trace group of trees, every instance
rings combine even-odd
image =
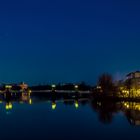
[[[108,74],[109,73],[105,73],[103,74],[99,77],[97,85],[98,85],[99,88],[100,86],[102,93],[102,95],[107,96],[114,95],[117,89],[117,88],[114,83],[114,79],[113,79],[112,75]]]
[[[114,81],[113,77],[109,74],[107,73],[105,73],[103,74],[99,77],[97,85],[99,85],[96,87],[100,87],[101,90],[99,90],[103,93],[100,95],[108,96],[112,96],[110,95],[116,96],[121,95],[121,97],[139,97],[140,95],[140,93],[138,91],[140,88],[140,84],[139,86],[140,80],[137,78],[129,78],[124,81],[118,82],[114,82]]]
[[[112,76],[110,74],[104,73],[106,74],[103,74],[99,77],[98,84],[102,89],[104,92],[112,91],[114,89],[114,85]]]

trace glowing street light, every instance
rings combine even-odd
[[[54,92],[56,87],[56,85],[54,84],[50,87],[52,87],[52,91]]]
[[[56,85],[54,84],[53,83],[52,88],[56,88]]]
[[[11,89],[12,87],[12,85],[6,85],[5,88],[7,89]]]
[[[75,85],[75,89],[78,89],[80,87],[77,85]]]

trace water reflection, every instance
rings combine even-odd
[[[123,113],[123,115],[127,118],[128,122],[132,125],[140,125],[140,103],[138,102],[116,102],[106,101],[98,102],[92,101],[91,103],[93,110],[95,110],[97,113],[99,117],[100,122],[107,124],[111,123],[113,122],[113,118],[119,113]]]
[[[58,102],[62,102],[65,106],[72,106],[76,109],[78,109],[82,107],[83,106],[87,105],[92,108],[94,112],[96,112],[100,122],[104,124],[110,124],[113,122],[114,118],[117,114],[122,113],[125,118],[126,116],[126,118],[131,125],[140,125],[140,102],[126,102],[128,101],[115,102],[110,100],[104,101],[98,101],[93,99],[88,96],[76,96],[76,94],[71,96],[63,93],[63,95],[61,94],[56,95],[56,94],[49,93],[45,94],[45,93],[42,94],[26,92],[16,93],[11,93],[7,91],[6,93],[2,94],[0,94],[0,103],[5,105],[5,110],[9,111],[13,109],[15,109],[14,108],[13,104],[16,103],[33,105],[33,104],[45,102],[50,105],[52,110],[56,110],[57,108],[57,104]]]

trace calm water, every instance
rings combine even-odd
[[[110,140],[115,139],[115,140],[122,139],[122,140],[126,139],[130,140],[135,139],[139,139],[140,133],[140,112],[139,103],[129,103],[125,102],[119,103],[104,102],[104,103],[87,100],[82,100],[78,99],[73,101],[74,100],[66,100],[64,103],[64,100],[52,101],[43,98],[39,99],[34,97],[27,100],[24,96],[24,101],[3,101],[0,105],[0,139],[13,139],[17,140],[28,139],[37,139],[60,140],[73,140],[71,139],[90,140],[97,139],[99,140],[106,139]]]

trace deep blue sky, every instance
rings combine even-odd
[[[101,72],[111,72],[114,76],[119,77],[128,72],[135,70],[140,70],[140,2],[135,0],[84,0],[43,0],[26,0],[22,1],[18,0],[5,0],[0,2],[0,78],[0,82],[15,82],[24,81],[33,84],[51,82],[72,82],[85,81],[90,83],[94,83]]]

